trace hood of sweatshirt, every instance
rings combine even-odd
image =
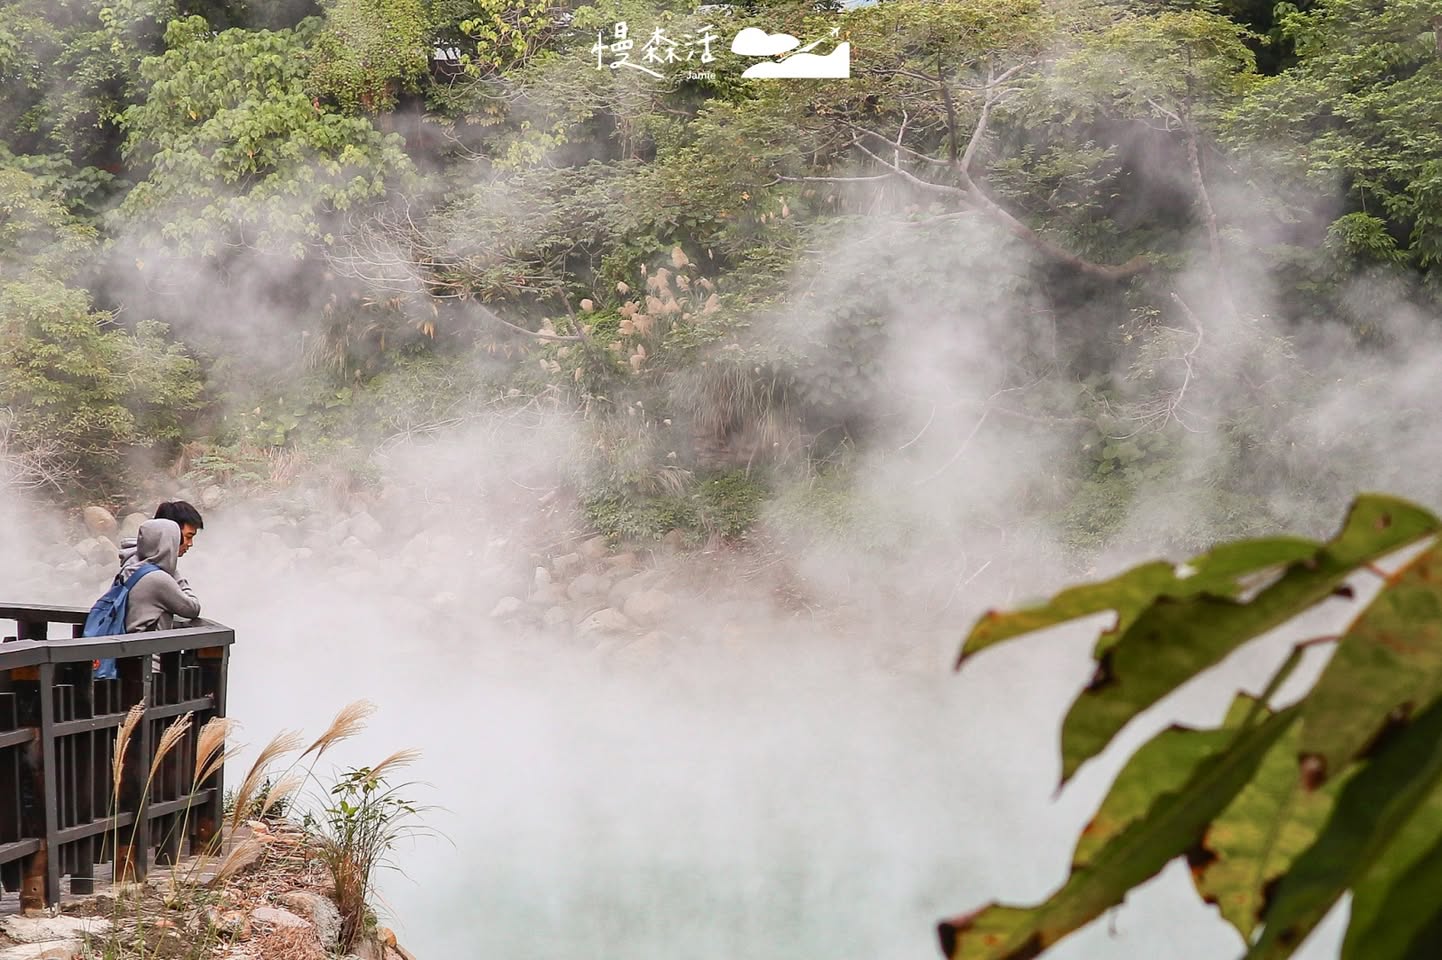
[[[133,551],[127,556],[123,549],[121,555],[123,560],[120,577],[127,580],[142,563],[152,563],[173,577],[176,573],[181,537],[180,526],[173,521],[164,519],[152,519],[141,524]]]

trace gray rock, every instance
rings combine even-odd
[[[513,596],[505,596],[500,599],[490,613],[490,617],[494,619],[504,619],[516,616],[522,612],[525,606],[522,600]]]
[[[211,905],[206,911],[204,915],[209,928],[214,930],[222,936],[237,939],[247,939],[250,935],[250,924],[248,918],[241,912],[237,910],[229,910],[223,911]]]
[[[634,593],[647,587],[652,579],[651,573],[643,572],[624,578],[613,585],[608,592],[608,600],[614,606],[623,608],[626,600]]]
[[[634,623],[620,611],[608,607],[595,612],[586,617],[578,626],[578,631],[582,636],[593,634],[609,635],[628,632],[634,629]]]
[[[673,606],[671,595],[656,589],[643,589],[632,593],[624,600],[623,611],[626,616],[643,626],[650,627],[660,622]]]
[[[38,917],[6,916],[0,923],[0,931],[16,942],[28,944],[101,934],[111,930],[111,921],[98,917],[77,917],[61,915],[53,917]]]
[[[111,540],[101,537],[94,537],[82,541],[75,546],[76,552],[89,564],[97,566],[113,564],[118,562],[118,548]]]
[[[538,590],[552,583],[552,578],[550,573],[544,566],[537,566],[535,570],[533,581],[533,588]]]
[[[617,574],[625,574],[635,570],[639,563],[637,555],[632,551],[626,551],[607,558],[603,561],[607,569]]]
[[[0,960],[79,960],[85,951],[85,941],[78,939],[66,939],[24,944],[0,949]]]
[[[635,665],[651,665],[665,658],[669,639],[666,634],[658,631],[651,631],[615,651],[614,658],[618,661]]]
[[[224,498],[224,490],[217,484],[210,484],[203,489],[200,496],[201,506],[207,509],[211,509],[216,507],[221,503]]]
[[[341,930],[341,918],[338,908],[329,898],[310,891],[292,891],[280,895],[277,899],[285,907],[309,921],[315,926],[322,948],[328,950],[332,949],[335,945]]]
[[[682,549],[685,545],[686,537],[685,532],[678,528],[676,528],[667,532],[662,538],[661,542],[662,546],[670,550],[675,551]]]
[[[551,606],[565,602],[567,598],[566,591],[556,584],[548,584],[533,591],[530,599],[531,603],[540,606]]]
[[[86,570],[89,566],[86,560],[82,558],[79,558],[56,565],[57,572],[68,574],[76,574]]]
[[[385,532],[379,523],[367,512],[363,511],[351,516],[348,527],[348,534],[369,545],[376,545],[382,542]]]
[[[552,568],[556,577],[562,579],[566,579],[578,572],[584,567],[585,562],[583,557],[578,553],[573,552],[555,558],[552,562]]]
[[[579,601],[589,597],[605,595],[608,585],[607,581],[597,575],[588,573],[582,573],[574,579],[566,589],[566,596],[573,601]]]
[[[106,508],[96,505],[84,507],[83,517],[86,528],[94,536],[114,537],[119,529],[116,519]]]
[[[580,549],[581,555],[587,559],[598,560],[606,556],[609,552],[609,544],[605,536],[597,536],[584,541]]]
[[[134,538],[138,536],[139,526],[149,518],[145,513],[133,512],[124,517],[120,522],[118,530],[118,535],[120,539]]]
[[[542,623],[549,628],[556,628],[567,624],[570,618],[566,608],[559,606],[552,606],[545,611],[542,618]]]
[[[264,906],[255,909],[250,916],[253,921],[280,928],[307,928],[312,926],[311,922],[286,909]]]

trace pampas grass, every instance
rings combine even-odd
[[[192,784],[192,792],[222,768],[233,752],[227,748],[227,742],[234,725],[231,719],[223,717],[214,717],[204,724],[198,733],[196,745],[195,767]]]
[[[193,720],[193,712],[187,712],[174,720],[164,731],[155,749],[147,781],[153,781],[156,774],[165,758],[184,737],[191,727]]]
[[[330,746],[357,735],[364,727],[364,723],[377,709],[374,703],[364,700],[359,700],[351,703],[341,709],[325,732],[301,754],[302,759],[314,752],[317,760]]]
[[[261,786],[269,766],[281,755],[297,750],[302,742],[301,735],[298,731],[280,731],[262,750],[254,762],[236,793],[230,823],[232,829],[238,825],[252,805],[257,791]]]
[[[381,761],[370,770],[366,780],[373,784],[379,782],[383,777],[386,771],[397,767],[409,765],[419,759],[422,751],[414,748],[405,748],[396,751]]]
[[[121,788],[125,761],[132,735],[143,717],[146,705],[143,700],[130,708],[118,730],[112,765],[112,802],[118,806],[118,799]]]

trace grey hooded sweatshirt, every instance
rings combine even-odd
[[[185,581],[176,577],[176,568],[181,538],[180,528],[173,520],[151,519],[140,525],[135,552],[122,563],[120,577],[126,581],[142,563],[152,563],[160,568],[160,572],[152,572],[139,580],[128,595],[126,616],[126,632],[172,629],[175,617],[194,619],[200,615],[200,603]]]

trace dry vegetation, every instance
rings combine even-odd
[[[388,785],[384,777],[417,758],[415,751],[401,749],[374,766],[347,770],[334,785],[320,783],[314,767],[333,745],[355,736],[376,707],[361,700],[342,709],[324,732],[307,746],[300,732],[281,731],[264,746],[232,795],[224,829],[215,842],[168,867],[155,867],[144,883],[120,882],[104,893],[65,905],[64,914],[108,920],[108,930],[86,945],[86,956],[98,960],[215,960],[226,957],[294,960],[351,954],[385,960],[408,957],[387,929],[380,926],[372,902],[377,873],[389,865],[388,853],[396,842],[421,830],[413,821],[423,811],[399,795],[409,784]],[[197,734],[193,791],[235,752],[228,742],[234,724],[224,717],[210,720]],[[152,780],[165,757],[183,741],[193,720],[189,714],[175,719],[159,740],[149,775]],[[129,742],[144,712],[137,706],[117,731],[115,771],[118,784]],[[117,826],[113,843],[120,848],[125,838]],[[295,755],[288,766],[279,768],[286,755]]]

